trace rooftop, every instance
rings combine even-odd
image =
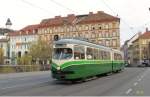
[[[120,20],[119,18],[108,14],[102,11],[98,11],[97,13],[89,12],[89,14],[78,15],[70,14],[67,16],[66,17],[56,16],[54,18],[44,19],[42,20],[40,24],[41,24],[41,27],[50,26],[58,26],[67,24],[72,25],[77,24],[81,24],[94,22],[98,22],[111,21],[120,21]]]
[[[35,24],[37,25],[29,25],[18,31],[13,32],[8,34],[8,36],[15,36],[28,35],[33,35],[37,34],[38,29],[39,25],[40,24]]]
[[[139,38],[140,39],[150,39],[150,31],[146,31],[148,32],[144,32]]]
[[[4,35],[5,33],[14,32],[14,30],[5,28],[0,28],[0,35]]]

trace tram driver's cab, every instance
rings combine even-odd
[[[73,56],[73,52],[71,48],[54,48],[53,59],[60,60],[71,59]]]

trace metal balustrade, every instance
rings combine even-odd
[[[43,71],[50,70],[50,65],[0,65],[0,73],[11,73],[24,72],[30,72],[39,71]]]

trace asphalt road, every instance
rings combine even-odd
[[[52,78],[49,71],[44,72],[24,73],[4,75],[0,75],[0,96],[129,96],[140,96],[138,95],[150,96],[150,91],[149,93],[150,87],[150,68],[124,68],[126,69],[122,72],[108,75],[109,76],[102,76],[98,78],[96,78],[96,77],[85,82],[79,82],[74,84],[70,84],[66,82],[58,81]]]

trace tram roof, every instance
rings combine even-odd
[[[73,39],[61,39],[57,41],[55,41],[55,44],[75,44],[88,46],[92,47],[99,48],[106,50],[111,50],[113,49],[100,45],[99,45],[89,42],[81,40]]]

